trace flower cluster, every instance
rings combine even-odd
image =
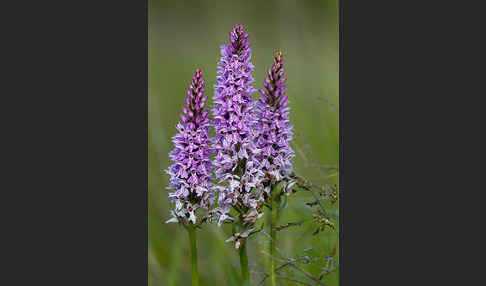
[[[292,158],[294,154],[289,144],[292,137],[292,128],[288,116],[289,110],[285,84],[283,57],[280,52],[276,54],[273,64],[264,83],[266,90],[258,89],[263,96],[256,102],[251,98],[254,92],[252,72],[254,68],[251,62],[251,49],[248,41],[249,33],[244,33],[242,25],[235,25],[229,34],[230,43],[221,47],[221,58],[218,64],[218,74],[214,92],[213,121],[207,118],[209,111],[203,109],[208,97],[203,95],[205,88],[201,70],[197,70],[186,96],[181,120],[176,127],[179,131],[173,138],[175,149],[169,154],[173,164],[167,171],[171,178],[168,189],[174,190],[168,197],[176,204],[169,222],[180,222],[182,217],[196,223],[196,210],[202,208],[209,210],[209,220],[217,220],[219,225],[228,219],[234,220],[230,214],[230,206],[237,210],[243,223],[252,225],[262,215],[263,201],[268,197],[271,187],[282,180],[287,181],[292,169]],[[214,127],[215,134],[212,139],[208,134],[210,127]],[[211,208],[218,190],[218,206]],[[218,184],[214,184],[212,175],[213,171]],[[215,154],[213,159],[209,154]]]
[[[209,156],[212,152],[209,144],[211,139],[208,133],[210,128],[210,120],[207,116],[209,112],[208,110],[203,110],[207,99],[204,95],[205,87],[201,69],[197,69],[193,77],[193,80],[189,87],[185,101],[185,105],[182,109],[181,120],[176,126],[178,133],[172,137],[175,148],[171,151],[170,156],[173,163],[166,172],[170,175],[170,183],[167,188],[174,191],[169,194],[169,199],[175,203],[175,208],[172,212],[172,218],[166,222],[181,222],[185,223],[187,219],[196,225],[196,210],[200,208],[209,210],[213,203],[214,199],[214,194],[212,174],[213,168],[211,160]]]
[[[230,32],[230,45],[221,45],[221,57],[218,67],[217,81],[213,98],[214,104],[212,111],[214,118],[213,124],[215,129],[214,148],[216,155],[214,162],[216,179],[220,182],[218,199],[219,207],[214,210],[214,214],[218,215],[220,224],[226,219],[232,219],[229,215],[230,206],[237,208],[243,216],[244,222],[252,222],[261,216],[262,200],[262,182],[264,174],[257,164],[255,156],[260,152],[256,145],[255,137],[256,133],[253,128],[256,122],[254,110],[254,101],[251,95],[256,91],[252,86],[253,78],[251,73],[254,68],[250,60],[251,56],[250,44],[247,40],[250,34],[244,33],[242,25],[236,25]]]
[[[264,81],[264,89],[260,87],[259,91],[264,97],[260,97],[256,103],[257,122],[254,128],[258,133],[256,140],[257,147],[261,150],[260,154],[256,155],[260,168],[266,173],[265,184],[267,193],[271,186],[283,179],[287,179],[292,171],[292,159],[294,153],[289,144],[292,137],[292,129],[288,115],[289,113],[287,89],[285,83],[287,79],[284,75],[284,63],[281,51],[277,52],[271,68],[266,71],[268,75]]]

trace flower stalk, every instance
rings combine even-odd
[[[275,252],[277,241],[277,239],[275,227],[277,223],[278,213],[277,195],[276,194],[275,187],[273,187],[271,191],[271,213],[269,217],[270,217],[270,234],[271,238],[270,243],[270,247],[269,251],[271,256],[270,259],[270,280],[271,286],[276,286],[275,267],[275,260],[272,258],[275,257]]]
[[[187,227],[188,232],[189,236],[190,249],[191,253],[191,270],[192,282],[192,286],[199,286],[199,279],[197,263],[197,254],[196,233],[196,228],[194,224],[190,223],[189,223]]]
[[[247,244],[246,238],[242,238],[242,244],[239,249],[240,264],[242,273],[242,285],[250,285],[249,282],[249,276],[248,263],[247,248],[246,244]]]

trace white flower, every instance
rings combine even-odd
[[[291,195],[292,193],[292,187],[296,182],[293,180],[291,180],[287,185],[286,183],[285,189],[287,196]]]
[[[178,223],[178,221],[176,217],[172,217],[172,218],[166,221],[165,223]]]
[[[225,241],[225,242],[229,242],[233,241],[237,239],[236,235],[239,235],[239,233],[237,233],[233,236],[232,236],[226,240]]]
[[[176,200],[176,211],[178,211],[182,209],[183,205],[183,204],[180,200]]]
[[[200,196],[204,193],[208,191],[206,188],[199,186],[196,187],[196,192],[198,196]]]
[[[247,237],[251,234],[254,229],[255,228],[252,228],[242,233],[241,236],[242,237],[246,238]]]
[[[254,229],[255,228],[252,228],[242,233],[236,233],[225,241],[226,242],[230,242],[235,241],[235,248],[238,249],[242,244],[243,243],[242,238],[246,238],[247,237],[251,234]]]
[[[219,218],[218,222],[218,226],[221,226],[222,222],[227,219],[234,220],[233,218],[225,213],[223,213]]]
[[[240,186],[240,182],[236,180],[231,180],[230,183],[230,190],[233,191],[239,187]]]
[[[194,215],[194,211],[190,211],[189,213],[190,215],[189,220],[193,222],[193,224],[196,224],[196,216]]]
[[[174,211],[171,211],[172,218],[166,221],[165,223],[177,223],[179,222],[176,215]]]

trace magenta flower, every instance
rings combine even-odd
[[[180,116],[181,121],[176,126],[178,133],[172,137],[174,148],[169,155],[173,163],[166,171],[170,176],[170,185],[166,188],[174,191],[169,194],[169,199],[175,203],[175,209],[171,212],[173,217],[168,222],[181,222],[185,223],[188,220],[196,225],[196,210],[202,208],[208,211],[213,203],[214,199],[212,172],[213,167],[209,156],[212,152],[209,144],[211,139],[208,133],[210,127],[208,115],[209,111],[203,110],[208,96],[204,96],[205,85],[201,70],[198,68],[194,75],[193,80],[189,87],[185,101],[185,106],[181,108],[183,112]]]
[[[259,168],[255,156],[261,151],[256,147],[254,126],[256,122],[254,110],[254,101],[251,95],[255,90],[251,84],[254,80],[251,74],[254,67],[250,61],[251,55],[250,43],[246,40],[250,34],[244,33],[242,25],[236,25],[230,32],[230,45],[221,45],[221,57],[218,67],[217,83],[215,84],[214,103],[213,109],[215,134],[213,147],[216,153],[214,161],[216,179],[222,184],[218,187],[220,191],[218,199],[219,207],[214,210],[219,218],[218,225],[226,219],[231,219],[228,213],[231,205],[235,207],[246,217],[251,214],[251,222],[262,215],[259,213],[263,199],[261,195],[261,183],[265,175]]]
[[[289,113],[287,89],[285,83],[287,79],[284,75],[284,64],[282,52],[276,53],[272,67],[267,71],[268,77],[265,78],[264,83],[265,89],[260,88],[259,92],[264,96],[259,98],[256,104],[257,123],[254,129],[258,131],[256,142],[258,148],[262,150],[256,157],[262,170],[267,174],[266,183],[266,191],[269,191],[271,185],[275,184],[283,179],[287,179],[292,171],[292,160],[294,153],[289,143],[292,138],[292,128],[288,116]]]

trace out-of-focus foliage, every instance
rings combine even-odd
[[[295,134],[292,146],[297,155],[294,161],[294,171],[318,186],[326,186],[332,190],[332,186],[338,183],[339,136],[338,131],[338,65],[338,0],[320,1],[303,0],[239,1],[222,0],[190,1],[173,0],[169,1],[149,0],[149,115],[149,174],[148,215],[149,285],[190,285],[190,264],[187,232],[176,224],[163,224],[169,217],[169,203],[167,197],[168,176],[161,171],[169,166],[168,152],[173,148],[170,139],[176,131],[175,127],[187,87],[196,68],[202,68],[207,85],[208,105],[212,105],[213,86],[216,81],[216,67],[220,54],[220,45],[228,41],[228,32],[234,24],[241,23],[249,33],[253,52],[252,61],[255,66],[255,87],[262,87],[266,69],[271,66],[274,54],[279,50],[284,54],[291,111],[290,117]],[[339,231],[338,210],[339,202],[331,203],[332,195],[323,195],[321,202],[334,228],[330,227],[319,215],[311,192],[299,191],[287,198],[287,205],[281,213],[277,225],[282,226],[288,223],[303,223],[282,228],[278,233],[279,265],[284,265],[287,258],[296,259],[297,266],[316,277],[322,276],[322,281],[328,285],[338,285],[338,271],[331,269],[339,263],[338,235]],[[232,244],[223,242],[231,235],[231,225],[224,225],[221,229],[214,225],[205,225],[197,234],[201,285],[238,285],[240,273],[238,255]],[[267,240],[263,231],[249,238],[249,261],[253,285],[257,285],[265,277],[261,272],[267,271]],[[304,274],[288,265],[282,267],[280,275],[313,284]],[[290,280],[279,278],[278,285],[298,285]]]

